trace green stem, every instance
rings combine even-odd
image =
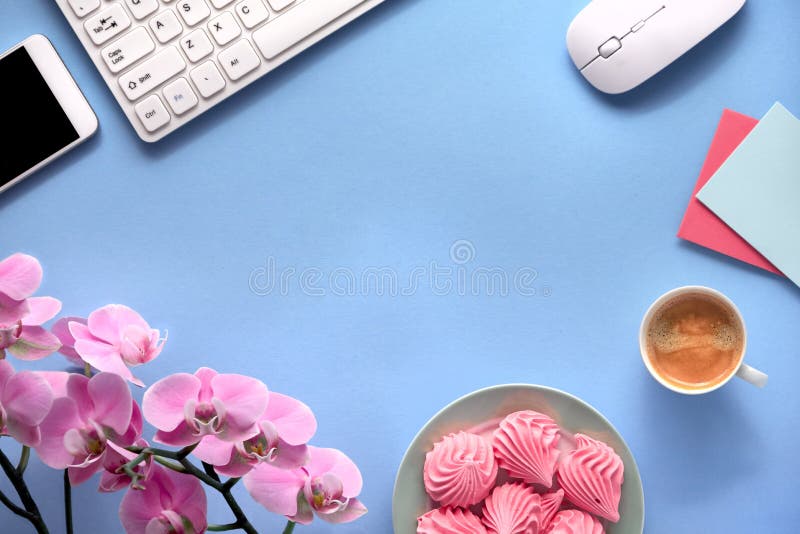
[[[85,363],[83,372],[86,377],[90,378],[92,377],[92,373],[91,366],[89,363]]]
[[[34,527],[38,534],[48,534],[48,530],[39,510],[28,489],[21,472],[18,471],[1,449],[0,451],[0,466],[16,491],[25,510],[26,515],[21,516],[26,518]],[[2,500],[5,505],[8,499],[6,498]],[[10,508],[13,512],[17,513],[14,508]]]
[[[30,448],[27,446],[23,446],[18,464],[17,465],[16,469],[20,476],[24,473],[27,467],[30,455]]]
[[[69,534],[73,534],[73,525],[72,502],[72,495],[68,469],[65,469],[63,476],[64,498],[66,533]]]
[[[294,530],[296,523],[290,520],[289,520],[283,532],[283,534],[291,534]]]

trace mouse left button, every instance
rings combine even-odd
[[[598,47],[598,51],[601,57],[606,59],[621,49],[622,45],[621,40],[616,37],[613,37]]]

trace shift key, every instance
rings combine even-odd
[[[165,49],[143,63],[135,67],[119,78],[119,83],[128,99],[134,101],[173,77],[185,69],[186,64],[176,47],[172,46]]]

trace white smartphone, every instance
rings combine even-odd
[[[97,118],[89,104],[49,40],[41,35],[34,35],[0,55],[0,101],[3,107],[3,119],[0,128],[0,194],[49,162],[63,154],[93,135],[98,127]]]

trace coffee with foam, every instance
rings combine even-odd
[[[699,292],[691,292],[678,295],[661,305],[654,313],[646,330],[646,354],[655,372],[668,382],[681,389],[705,389],[725,381],[737,370],[743,357],[744,343],[744,326],[735,310],[724,301],[710,294]]]

